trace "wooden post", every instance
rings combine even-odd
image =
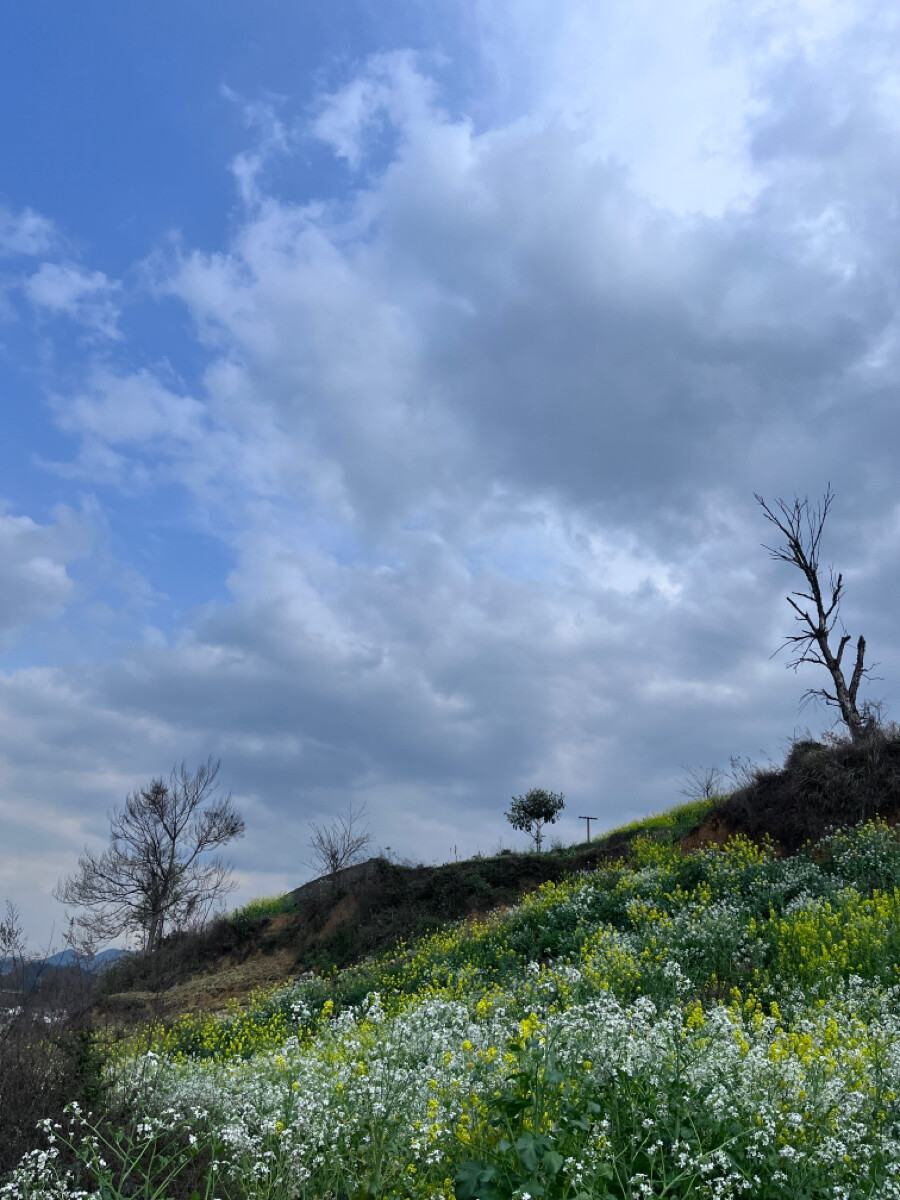
[[[587,842],[590,843],[591,839],[590,828],[590,824],[592,820],[597,820],[596,816],[579,816],[578,819],[582,819],[586,821],[587,825]]]

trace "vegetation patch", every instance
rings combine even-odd
[[[715,796],[710,798],[696,799],[616,828],[605,835],[604,840],[608,844],[617,844],[623,840],[628,840],[640,835],[660,832],[668,834],[673,842],[683,838],[709,815],[724,796]]]
[[[786,859],[744,837],[691,855],[646,834],[632,845],[631,858],[544,884],[509,911],[451,925],[418,942],[333,975],[258,994],[247,1008],[181,1020],[120,1051],[107,1077],[114,1094],[105,1126],[78,1111],[9,1177],[3,1200],[95,1193],[129,1196],[138,1161],[141,1194],[248,1198],[278,1196],[481,1200],[674,1197],[690,1200],[736,1197],[900,1197],[900,838],[885,822],[872,822],[828,837]]]
[[[349,966],[365,956],[382,953],[400,941],[409,942],[447,923],[518,903],[524,894],[544,884],[628,854],[630,845],[644,833],[666,844],[676,842],[712,809],[714,800],[685,803],[588,842],[566,847],[557,845],[547,852],[505,853],[435,866],[403,866],[379,858],[351,887],[337,881],[298,898],[296,893],[253,901],[196,933],[184,932],[168,936],[154,956],[133,956],[112,968],[102,980],[106,995],[115,998],[103,1003],[121,1017],[129,1011],[123,994],[134,991],[155,993],[158,1013],[176,1011],[183,986],[195,980],[190,1007],[196,1007],[196,992],[209,985],[209,1006],[219,1007],[221,992],[216,977],[233,980],[236,969],[256,961],[254,972],[246,972],[256,985],[309,971],[324,972]],[[245,999],[248,989],[241,988],[233,994]],[[288,951],[292,958],[286,970],[283,962]]]
[[[863,821],[878,815],[894,819],[900,808],[900,726],[894,723],[873,729],[864,739],[830,736],[823,743],[809,738],[795,739],[782,767],[749,769],[745,784],[717,804],[715,811],[733,827],[742,830],[752,837],[770,836],[791,853],[808,841],[823,837],[830,828]]]

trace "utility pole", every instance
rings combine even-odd
[[[592,820],[597,820],[596,816],[579,816],[578,819],[582,819],[586,821],[587,825],[587,842],[590,843],[591,839],[590,828],[590,824]]]

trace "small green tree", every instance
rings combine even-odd
[[[564,794],[552,792],[542,788],[532,788],[524,796],[512,797],[511,809],[505,814],[513,828],[528,833],[534,841],[536,851],[540,851],[543,838],[543,828],[545,824],[555,823],[564,806]]]

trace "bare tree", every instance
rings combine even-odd
[[[46,961],[33,962],[29,958],[27,940],[23,932],[19,907],[7,898],[4,917],[0,921],[0,1000],[4,999],[1,993],[6,993],[7,1005],[0,1003],[0,1046],[9,1039],[16,1026],[22,1022],[30,1019],[29,1007],[39,989]]]
[[[168,781],[155,777],[147,787],[127,796],[124,808],[111,812],[110,846],[100,855],[86,848],[75,874],[60,881],[53,895],[65,905],[81,910],[74,923],[95,940],[108,940],[123,934],[139,934],[145,951],[158,951],[165,933],[185,927],[235,887],[228,864],[207,854],[244,834],[244,821],[228,796],[223,798],[216,793],[215,784],[220,764],[210,759],[191,775],[184,766],[174,768]]]
[[[852,635],[843,632],[836,650],[832,649],[829,640],[838,617],[843,588],[842,574],[835,579],[833,569],[829,567],[831,596],[826,605],[819,579],[819,549],[824,523],[834,496],[829,482],[822,507],[811,511],[807,498],[802,502],[795,496],[793,507],[789,508],[781,499],[777,501],[782,520],[773,512],[759,495],[754,494],[766,516],[786,538],[786,545],[777,547],[764,546],[774,558],[795,565],[803,572],[809,588],[809,592],[794,592],[786,598],[795,611],[795,619],[801,624],[802,632],[790,636],[772,656],[789,645],[795,647],[798,655],[786,665],[796,670],[801,663],[814,663],[826,667],[833,679],[834,691],[830,693],[826,688],[808,689],[801,701],[801,709],[812,697],[822,697],[827,704],[838,708],[853,742],[861,742],[877,724],[877,713],[870,703],[858,709],[857,698],[861,680],[869,675],[871,668],[864,665],[866,641],[860,634],[856,647],[856,659],[850,682],[846,681],[842,666],[843,655]],[[814,604],[814,615],[797,603],[792,595]]]
[[[67,920],[67,926],[63,938],[63,943],[72,956],[74,962],[83,970],[89,970],[93,965],[97,952],[97,939],[92,930],[78,923],[75,917],[69,916]]]
[[[7,898],[4,916],[0,920],[0,964],[7,970],[15,970],[18,964],[24,961],[27,949],[21,923],[20,913],[17,905]]]
[[[687,776],[682,782],[682,786],[679,790],[681,795],[689,799],[703,799],[708,800],[721,794],[725,776],[724,772],[717,766],[702,768],[684,768],[687,772]]]
[[[0,991],[6,991],[16,1005],[21,999],[21,995],[25,989],[25,975],[27,963],[27,944],[23,933],[19,908],[7,898],[4,916],[0,920]],[[6,1024],[0,1021],[0,1030]]]
[[[372,835],[364,822],[366,818],[365,803],[356,810],[351,803],[344,812],[328,825],[317,825],[311,822],[310,856],[306,864],[323,875],[328,875],[334,880],[337,872],[358,862],[364,849],[373,841]]]

